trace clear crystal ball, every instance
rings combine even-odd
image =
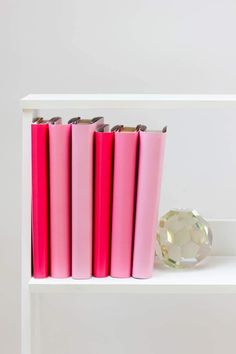
[[[210,254],[210,252],[212,245],[212,232],[207,222],[194,210],[171,210],[160,219],[157,235],[157,253],[166,265],[173,268],[189,268],[194,266]]]

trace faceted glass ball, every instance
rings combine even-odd
[[[194,210],[190,211],[186,210],[171,210],[160,219],[157,235],[157,253],[166,265],[173,268],[190,268],[194,266],[210,254],[210,252],[212,245],[212,233],[207,222]]]

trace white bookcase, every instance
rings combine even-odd
[[[22,285],[21,300],[22,306],[21,333],[22,337],[21,354],[32,354],[31,301],[32,294],[39,296],[44,293],[92,293],[162,293],[183,294],[187,293],[196,294],[200,293],[211,294],[236,293],[236,220],[216,220],[212,221],[215,248],[218,248],[217,256],[211,256],[207,261],[207,266],[201,266],[195,270],[175,272],[171,272],[159,266],[155,269],[153,278],[147,280],[103,278],[102,279],[92,278],[88,280],[60,279],[34,279],[31,275],[31,131],[30,126],[33,118],[38,115],[39,109],[99,109],[103,108],[118,109],[135,109],[152,108],[156,109],[183,108],[236,108],[236,95],[167,95],[145,94],[105,94],[39,95],[34,94],[24,97],[21,101],[23,117],[23,172],[22,219]],[[228,255],[229,247],[231,256]]]

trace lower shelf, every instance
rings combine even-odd
[[[29,284],[29,288],[32,293],[121,293],[139,293],[182,294],[225,294],[236,293],[236,257],[224,256],[225,257],[211,256],[204,262],[194,269],[188,270],[175,270],[169,269],[157,264],[152,278],[143,280],[131,278],[121,279],[113,278],[109,277],[105,278],[93,278],[86,280],[76,280],[71,278],[61,279],[48,278],[42,279],[31,278]]]

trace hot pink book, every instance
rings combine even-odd
[[[94,183],[94,216],[93,259],[93,275],[96,277],[105,277],[109,275],[110,267],[110,249],[111,227],[112,196],[112,190],[113,158],[113,149],[114,133],[109,131],[109,125],[103,125],[95,131],[95,160]]]
[[[112,277],[126,278],[131,276],[132,268],[132,257],[134,214],[136,183],[137,154],[138,150],[138,132],[137,128],[125,128],[121,126],[117,126],[113,128],[114,132],[114,163],[113,186],[112,224],[111,260],[111,268],[110,273]]]
[[[166,132],[166,127],[161,131],[148,131],[144,132],[140,131],[138,177],[135,224],[134,243],[132,276],[136,278],[148,278],[152,276],[154,261],[157,224],[159,202],[160,196],[164,151]]]
[[[41,118],[37,118],[31,126],[32,154],[32,245],[33,267],[33,276],[36,278],[46,278],[49,274],[49,168],[48,164],[49,160],[48,141],[48,124]]]
[[[72,278],[85,279],[92,276],[93,232],[93,194],[94,150],[94,130],[104,122],[102,117],[92,119],[80,119],[73,121],[71,125],[72,127]]]
[[[71,125],[67,124],[49,124],[49,142],[50,164],[50,252],[51,276],[55,278],[65,278],[71,276],[71,238],[70,234],[71,226],[71,200],[70,196],[71,190],[71,175],[70,171],[71,167]]]

